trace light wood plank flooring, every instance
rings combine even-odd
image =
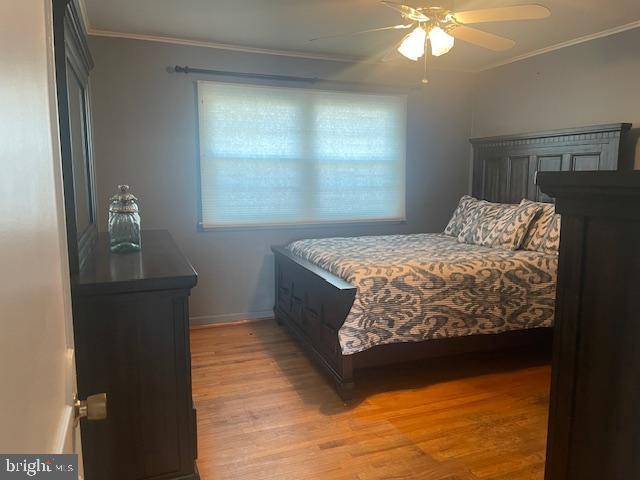
[[[304,479],[332,479],[518,480],[543,478],[549,381],[549,369],[546,356],[529,352],[476,355],[366,371],[357,380],[358,398],[352,405],[344,405],[324,378],[290,338],[272,320],[236,325],[192,329],[193,392],[198,411],[199,466],[203,480]]]

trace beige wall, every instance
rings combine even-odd
[[[218,69],[382,82],[418,84],[421,69],[407,71],[383,65],[359,65],[241,53],[130,40],[91,37],[90,44],[96,65],[92,78],[94,122],[100,222],[102,230],[106,227],[106,200],[119,183],[129,183],[140,200],[143,227],[169,229],[199,273],[199,284],[193,292],[191,304],[192,315],[206,321],[249,317],[268,313],[273,303],[273,269],[270,247],[307,237],[438,231],[443,229],[460,196],[466,192],[468,183],[468,140],[470,129],[471,78],[464,74],[433,73],[429,86],[409,96],[407,155],[407,224],[401,225],[355,226],[250,230],[199,233],[197,229],[196,103],[194,83],[198,76],[166,73],[167,67],[177,64]]]
[[[494,69],[478,74],[474,97],[473,120],[473,136],[488,136],[604,123],[629,122],[635,124],[627,146],[627,154],[635,157],[636,168],[640,168],[640,147],[638,143],[640,120],[640,28],[566,48]]]
[[[18,2],[3,2],[0,6],[0,121],[0,190],[2,194],[0,205],[0,263],[2,275],[0,300],[0,452],[58,453],[72,451],[72,395],[75,390],[73,367],[69,282],[63,207],[62,178],[57,135],[50,0],[22,0]]]

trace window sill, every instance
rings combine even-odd
[[[270,230],[300,229],[332,227],[330,228],[343,227],[352,227],[407,224],[406,218],[400,218],[398,219],[363,220],[361,221],[354,220],[346,221],[341,221],[305,223],[269,224],[243,225],[215,226],[205,225],[201,222],[198,223],[198,232],[232,231]]]

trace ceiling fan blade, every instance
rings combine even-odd
[[[400,24],[392,26],[385,27],[375,28],[359,31],[343,34],[333,35],[327,36],[323,36],[310,39],[309,41],[314,41],[318,40],[345,37],[363,34],[388,30],[401,30],[411,28],[414,24]]]
[[[424,22],[428,21],[429,17],[427,16],[419,10],[409,6],[386,0],[381,0],[382,4],[402,14],[406,18],[417,21]]]
[[[510,39],[463,25],[460,25],[448,31],[449,34],[457,39],[483,47],[491,50],[498,51],[508,50],[514,46],[515,42]]]
[[[532,4],[526,5],[518,5],[506,7],[501,7],[457,12],[453,14],[454,19],[460,23],[467,24],[507,21],[540,19],[549,17],[552,13],[548,8],[541,5]]]

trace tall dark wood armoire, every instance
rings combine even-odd
[[[72,300],[78,395],[83,400],[92,395],[106,394],[106,418],[81,419],[82,444],[85,478],[91,480],[194,480],[198,478],[196,466],[196,415],[191,393],[188,298],[197,280],[196,273],[166,231],[142,231],[142,252],[116,255],[110,253],[107,233],[98,233],[99,219],[105,220],[107,212],[97,212],[93,160],[89,77],[93,62],[76,0],[53,0],[56,80]]]
[[[622,172],[541,173],[538,177],[539,189],[556,199],[556,211],[562,215],[555,325],[546,473],[545,480],[621,480],[640,479],[640,171]]]

